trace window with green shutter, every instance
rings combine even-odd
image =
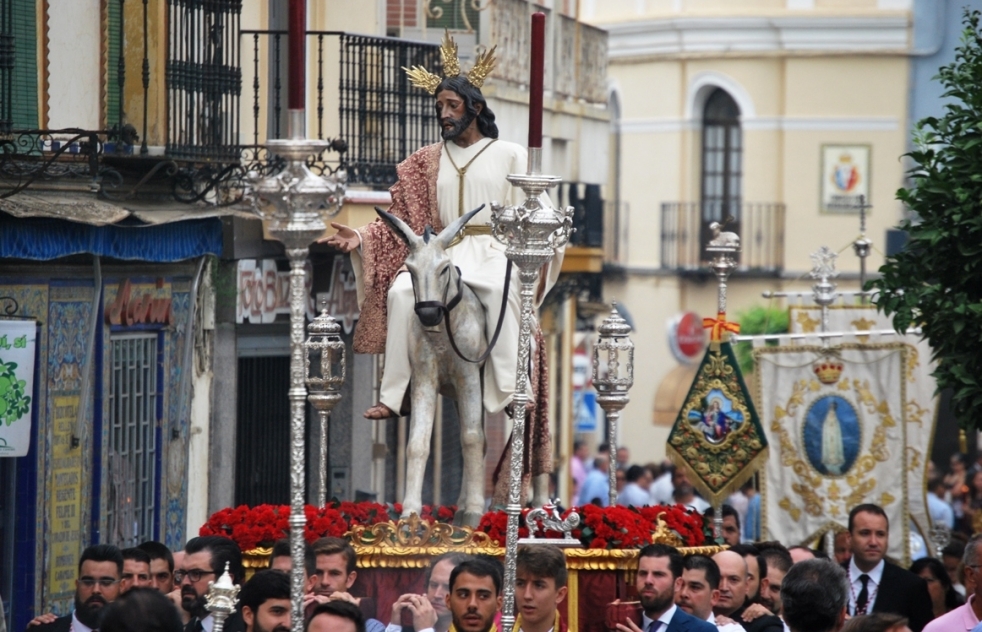
[[[474,32],[479,42],[480,30],[480,13],[471,0],[431,0],[423,5],[426,16],[426,28],[431,29],[447,29],[452,32],[457,31]]]
[[[37,58],[37,4],[35,0],[0,0],[0,15],[2,19],[0,41],[0,104],[0,126],[6,130],[15,129],[34,129],[38,127],[38,81]]]

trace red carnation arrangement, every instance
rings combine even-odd
[[[199,531],[199,535],[218,535],[228,537],[236,542],[243,551],[270,546],[278,540],[289,536],[288,520],[290,509],[288,505],[271,505],[265,504],[251,507],[245,505],[220,510],[212,515]],[[305,505],[306,526],[304,534],[307,541],[312,542],[321,537],[344,537],[349,530],[356,526],[369,526],[379,523],[398,520],[402,508],[400,504],[388,505],[371,502],[341,502],[335,500],[322,507]],[[421,518],[430,523],[440,522],[451,523],[456,511],[456,506],[431,507],[427,505],[423,507]]]
[[[636,508],[617,506],[603,508],[595,505],[587,505],[576,509],[581,518],[580,526],[572,531],[572,535],[580,540],[585,548],[604,549],[621,549],[640,548],[650,543],[653,534],[657,528],[660,514],[667,527],[680,537],[686,546],[701,546],[706,540],[709,527],[702,515],[681,505],[669,506],[660,505]],[[507,515],[503,510],[485,513],[478,527],[500,546],[504,546],[507,521]],[[527,537],[528,531],[525,519],[529,509],[522,512],[519,524],[519,537]],[[563,534],[547,531],[547,537],[561,538]],[[565,519],[573,509],[569,509],[561,515]]]
[[[593,504],[576,509],[581,518],[580,526],[571,533],[589,549],[619,549],[640,548],[649,543],[661,517],[669,528],[688,546],[699,546],[711,538],[711,526],[700,514],[681,505],[669,506],[661,505],[637,508],[618,506],[603,508]],[[213,514],[199,531],[199,535],[219,535],[232,538],[244,552],[259,547],[267,547],[289,535],[289,506],[264,504],[253,507],[243,506],[223,509]],[[389,505],[371,502],[360,503],[332,501],[323,507],[305,506],[305,537],[308,543],[325,536],[344,537],[354,526],[369,526],[379,523],[398,520],[403,508],[399,503]],[[503,511],[491,511],[483,516],[477,529],[488,534],[491,540],[501,546],[505,545],[507,514]],[[452,523],[456,510],[455,506],[427,506],[422,507],[421,519],[430,523]],[[528,537],[529,530],[525,520],[530,509],[523,509],[519,523],[519,537]],[[562,533],[548,532],[546,537],[561,538]],[[565,519],[573,509],[569,509],[561,515]]]

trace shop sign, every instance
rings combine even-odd
[[[701,360],[706,349],[706,333],[703,327],[702,318],[696,312],[686,312],[676,316],[669,321],[668,328],[669,347],[677,360],[684,364],[692,364]]]
[[[31,436],[32,401],[36,336],[36,322],[32,320],[0,320],[0,457],[16,457],[25,456],[29,451]]]
[[[140,324],[159,324],[168,325],[173,323],[172,301],[170,297],[156,297],[149,291],[134,296],[130,279],[121,281],[116,294],[115,300],[105,308],[105,317],[107,324],[119,326],[128,326]],[[157,283],[158,288],[162,287],[164,281],[160,279]]]
[[[273,323],[280,314],[290,315],[290,270],[279,271],[276,260],[270,259],[263,260],[239,260],[237,268],[237,300],[236,323]],[[306,312],[309,321],[315,317],[314,300],[311,295],[313,270],[309,260],[306,267],[305,282]]]

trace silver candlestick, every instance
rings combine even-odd
[[[561,182],[558,176],[541,175],[541,148],[529,148],[528,173],[508,175],[507,180],[525,192],[526,198],[522,206],[502,206],[492,202],[492,231],[496,239],[507,246],[506,255],[519,269],[521,306],[520,331],[514,395],[511,405],[514,411],[508,501],[505,509],[507,516],[504,588],[504,602],[502,612],[502,630],[511,630],[515,621],[515,593],[516,565],[523,471],[528,375],[532,325],[535,320],[534,294],[538,283],[540,269],[554,258],[556,249],[564,247],[572,231],[573,208],[558,209],[545,206],[540,197],[543,192]]]
[[[717,315],[715,319],[709,319],[712,324],[710,339],[711,343],[718,346],[729,329],[726,319],[728,277],[738,266],[735,256],[741,251],[740,238],[736,233],[722,230],[723,224],[714,221],[710,226],[713,236],[706,248],[706,252],[713,255],[710,266],[718,281],[717,304]],[[718,501],[713,504],[713,515],[714,535],[717,544],[723,545],[723,526],[722,503]],[[706,323],[704,318],[704,327]]]
[[[835,266],[837,254],[826,246],[822,246],[819,250],[810,255],[813,262],[813,268],[809,275],[817,281],[813,285],[813,301],[821,307],[821,333],[826,333],[829,328],[829,306],[834,303],[838,295],[836,291],[837,285],[830,280],[838,275]],[[828,339],[823,337],[823,343],[827,345]]]
[[[308,157],[325,151],[330,145],[329,141],[305,139],[305,110],[289,110],[290,138],[267,141],[268,150],[284,159],[287,165],[281,172],[266,177],[250,174],[253,184],[250,197],[254,211],[264,222],[270,234],[285,245],[290,264],[290,311],[291,353],[289,398],[291,413],[290,439],[291,453],[290,478],[291,482],[290,539],[292,565],[291,582],[292,632],[303,632],[305,489],[305,440],[306,402],[304,346],[304,325],[306,312],[305,269],[310,244],[327,229],[326,220],[340,212],[346,185],[346,173],[341,169],[322,178],[313,174],[305,164]]]
[[[209,581],[208,585],[209,589],[205,596],[205,609],[211,613],[214,622],[211,632],[222,632],[226,618],[236,611],[237,596],[240,590],[240,585],[233,584],[229,572],[229,564],[227,563],[224,571],[217,581]]]
[[[631,328],[618,312],[615,301],[612,305],[611,313],[598,328],[599,339],[593,349],[592,366],[592,380],[597,393],[597,402],[604,411],[608,424],[609,464],[608,468],[609,484],[609,506],[615,506],[617,498],[616,477],[617,428],[621,410],[630,402],[628,393],[633,384],[633,368],[634,345],[629,336]]]

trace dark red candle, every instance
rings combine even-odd
[[[530,58],[531,62],[529,92],[529,124],[528,147],[533,148],[542,148],[542,138],[544,53],[545,43],[544,39],[545,21],[545,13],[537,12],[532,15],[531,44],[531,51]]]
[[[305,42],[306,20],[306,0],[289,0],[289,26],[288,35],[289,57],[288,84],[288,109],[305,110]]]

